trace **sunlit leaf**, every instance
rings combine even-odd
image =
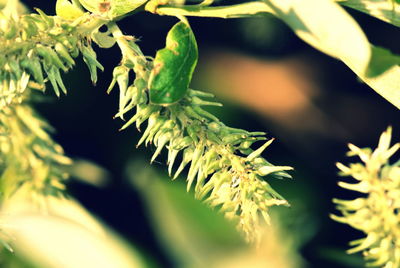
[[[142,259],[134,249],[124,242],[110,230],[92,216],[79,204],[73,200],[33,194],[29,188],[20,188],[17,193],[3,204],[2,209],[1,226],[13,239],[10,243],[17,253],[43,268],[60,268],[93,267],[100,268],[119,267],[117,268],[147,267]],[[47,210],[46,214],[42,213],[43,208]],[[43,206],[40,210],[37,203]]]
[[[291,1],[269,0],[274,7],[274,14],[284,20],[295,32],[298,36],[316,48],[325,53],[341,60],[361,78],[366,83],[395,106],[400,108],[400,70],[398,66],[398,58],[394,56],[387,56],[391,53],[389,53],[371,46],[361,28],[351,16],[342,8],[338,4],[328,0],[313,0]],[[376,55],[385,54],[385,63]]]
[[[56,14],[64,19],[68,20],[72,20],[76,19],[84,14],[84,13],[81,8],[75,5],[71,2],[68,0],[57,0],[56,5]]]
[[[250,17],[267,13],[272,14],[285,21],[300,38],[322,52],[341,60],[363,80],[368,85],[394,105],[400,109],[400,71],[398,67],[397,57],[386,57],[386,63],[383,69],[381,63],[375,63],[377,53],[368,41],[363,31],[357,23],[339,4],[329,0],[305,0],[299,1],[264,0],[229,6],[206,7],[192,6],[176,7],[162,6],[152,9],[150,3],[145,7],[149,11],[163,15],[178,16],[217,17],[225,18]],[[343,4],[367,12],[385,21],[398,25],[399,18],[396,3],[386,0],[352,0],[344,1],[338,0]],[[377,73],[380,75],[370,76]]]

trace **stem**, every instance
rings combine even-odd
[[[141,68],[138,67],[143,65],[138,63],[140,59],[146,62],[146,60],[142,52],[138,46],[133,42],[130,42],[127,37],[122,32],[118,26],[115,22],[111,22],[107,25],[109,30],[115,38],[119,47],[120,47],[123,57],[124,58],[130,60],[135,66],[135,73],[140,75],[142,77],[146,77],[146,71],[148,70]]]
[[[145,9],[150,12],[152,12],[160,15],[179,16],[189,16],[208,17],[229,18],[250,17],[248,16],[260,15],[266,13],[275,13],[265,2],[257,1],[253,2],[228,6],[217,7],[201,6],[163,6],[157,7],[152,10],[150,5],[146,5]]]
[[[202,2],[197,6],[208,6],[213,4],[214,0],[203,0],[203,2]]]
[[[111,22],[107,25],[109,30],[115,38],[119,47],[120,47],[122,53],[124,58],[126,58],[125,57],[133,62],[135,62],[136,57],[133,52],[131,47],[125,36],[115,22]]]
[[[78,30],[79,33],[83,35],[87,35],[92,33],[94,30],[99,28],[105,24],[108,23],[108,20],[103,19],[99,18],[96,18],[92,16],[89,22],[85,24],[82,25]]]

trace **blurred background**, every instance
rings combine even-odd
[[[345,158],[349,141],[361,147],[375,147],[381,132],[391,125],[394,129],[394,141],[400,141],[400,128],[399,111],[358,79],[344,64],[317,51],[297,38],[285,24],[271,16],[255,18],[222,20],[207,18],[189,18],[198,42],[200,57],[191,88],[213,92],[224,107],[211,110],[228,125],[254,131],[264,131],[277,139],[263,156],[276,165],[289,165],[294,167],[293,180],[269,182],[292,204],[291,208],[278,208],[273,210],[274,226],[279,229],[262,241],[262,254],[246,247],[217,215],[193,200],[191,193],[185,194],[183,177],[172,183],[167,176],[164,155],[150,167],[149,160],[155,148],[134,148],[141,134],[133,127],[119,133],[123,122],[113,118],[117,110],[118,98],[116,89],[108,96],[106,92],[113,67],[119,63],[120,53],[117,46],[105,51],[98,49],[99,61],[106,67],[96,86],[91,84],[87,68],[79,60],[76,68],[63,77],[69,93],[59,99],[52,97],[36,104],[36,108],[55,128],[54,138],[77,163],[72,172],[74,176],[68,183],[69,192],[99,219],[113,229],[128,243],[135,246],[151,267],[203,267],[213,261],[215,267],[364,267],[360,255],[345,255],[349,241],[363,236],[348,226],[332,221],[328,215],[336,212],[331,201],[333,197],[345,199],[354,197],[350,192],[339,189],[336,162],[348,163],[357,159]],[[157,16],[146,13],[141,13],[119,22],[124,32],[139,39],[138,43],[146,55],[154,56],[157,49],[164,47],[166,34],[175,22],[175,18]],[[355,11],[347,10],[360,24],[373,44],[386,47],[395,52],[400,52],[400,36],[397,28]],[[30,8],[37,7],[49,14],[54,14],[54,4],[47,1],[24,1]],[[239,256],[233,261],[232,252]]]

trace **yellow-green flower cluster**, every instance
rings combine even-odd
[[[7,16],[5,12],[0,11],[0,108],[8,105],[13,102],[21,102],[25,95],[26,88],[38,89],[43,91],[45,88],[45,82],[49,81],[58,97],[61,91],[65,93],[67,92],[61,77],[61,72],[66,72],[74,66],[76,57],[81,53],[90,70],[93,83],[97,80],[97,68],[104,68],[97,62],[95,53],[89,44],[88,33],[84,31],[91,22],[91,17],[82,17],[74,22],[68,21],[56,16],[49,16],[38,10],[38,14],[33,14],[17,16]]]
[[[96,76],[96,68],[100,66],[96,59],[96,55],[84,37],[85,33],[82,22],[68,23],[57,17],[51,17],[38,10],[38,14],[18,15],[15,8],[19,1],[9,1],[4,9],[0,11],[0,205],[18,191],[25,189],[33,201],[40,208],[45,209],[41,195],[58,195],[63,193],[65,187],[63,183],[67,176],[64,167],[71,164],[71,160],[65,156],[60,145],[54,142],[47,132],[51,129],[33,110],[29,105],[29,88],[33,89],[44,90],[46,81],[50,81],[56,94],[60,96],[60,89],[66,93],[66,90],[61,78],[61,72],[67,72],[75,63],[74,58],[81,53],[92,74],[92,78]],[[0,229],[0,242],[11,251],[7,242],[10,237]]]
[[[350,149],[349,156],[357,156],[361,159],[362,163],[354,163],[349,166],[345,166],[339,163],[337,165],[341,171],[341,175],[353,177],[357,182],[353,183],[340,182],[339,185],[343,188],[359,192],[363,196],[352,200],[333,200],[337,205],[337,209],[341,211],[342,216],[338,216],[332,215],[332,218],[340,222],[345,223],[365,233],[367,237],[351,242],[354,247],[348,251],[349,253],[362,252],[369,265],[390,268],[400,267],[400,160],[394,164],[389,163],[390,158],[400,147],[400,143],[390,146],[392,129],[390,127],[381,135],[378,147],[373,151],[368,148],[362,149],[350,144]]]
[[[61,167],[71,163],[70,159],[64,156],[63,151],[60,145],[56,144],[46,132],[50,127],[42,120],[38,117],[30,107],[24,104],[10,105],[1,109],[0,114],[0,192],[1,200],[3,200],[11,195],[21,186],[27,184],[32,188],[32,193],[51,194],[60,194],[64,189],[63,181],[66,177],[65,171]]]
[[[188,165],[187,186],[188,191],[193,185],[196,198],[202,199],[213,207],[219,207],[226,216],[238,222],[238,227],[245,233],[248,240],[256,240],[258,236],[259,218],[263,216],[268,221],[268,208],[275,205],[288,205],[287,201],[270,187],[267,180],[271,178],[291,178],[285,171],[293,169],[286,166],[274,166],[260,155],[273,140],[268,141],[261,147],[255,151],[250,148],[254,142],[266,139],[263,132],[251,132],[226,126],[216,117],[202,108],[206,106],[220,106],[220,104],[209,100],[214,95],[200,91],[189,90],[185,97],[177,103],[165,106],[153,104],[149,102],[147,80],[153,63],[143,56],[136,44],[127,37],[116,35],[117,41],[123,51],[124,56],[120,65],[114,69],[114,78],[109,91],[117,84],[120,92],[119,113],[115,116],[122,117],[136,108],[134,114],[121,129],[124,129],[134,123],[139,130],[146,120],[147,125],[138,144],[152,144],[157,148],[151,160],[153,162],[165,147],[169,153],[167,162],[170,175],[175,179]],[[130,85],[129,77],[132,70],[135,74],[135,81]],[[180,164],[175,165],[177,159],[180,159]],[[174,167],[176,167],[176,172],[172,175]]]

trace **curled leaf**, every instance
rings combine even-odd
[[[171,104],[176,102],[183,98],[188,90],[189,86],[196,64],[197,64],[198,54],[197,44],[193,33],[189,25],[183,22],[177,22],[169,32],[166,39],[166,47],[158,51],[154,62],[154,66],[149,79],[150,101],[155,104]]]
[[[99,32],[99,31],[92,34],[93,41],[96,42],[97,45],[102,48],[111,48],[116,42],[116,40],[107,33]]]

